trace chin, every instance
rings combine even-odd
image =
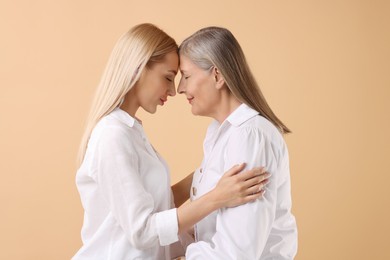
[[[154,108],[144,108],[145,111],[151,114],[155,114],[157,110],[157,107],[152,107]]]
[[[201,111],[199,111],[193,107],[192,107],[191,111],[194,116],[201,116],[203,115],[199,112]]]
[[[195,116],[210,117],[212,117],[208,111],[203,109],[204,110],[200,109],[195,109],[197,108],[193,106],[191,110],[192,114]]]

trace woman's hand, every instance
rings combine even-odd
[[[269,181],[270,174],[266,171],[264,167],[259,167],[240,173],[244,168],[246,164],[241,164],[233,167],[223,175],[217,184],[215,188],[211,191],[213,194],[213,198],[217,204],[217,208],[228,207],[233,207],[241,205],[255,200],[263,196],[264,192],[265,192],[264,187]]]
[[[233,167],[223,175],[214,189],[189,203],[181,205],[177,210],[179,229],[179,233],[186,231],[199,221],[217,209],[225,207],[233,207],[253,201],[261,197],[264,193],[264,187],[268,182],[269,175],[263,167],[254,169],[240,173],[244,168],[246,164],[242,164]]]

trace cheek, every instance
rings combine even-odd
[[[197,84],[196,91],[197,94],[199,99],[203,102],[201,103],[208,103],[213,102],[215,94],[215,84],[214,84],[208,80],[203,80]]]
[[[164,87],[163,82],[162,82],[158,80],[150,80],[147,85],[145,85],[144,93],[144,97],[150,99],[154,99],[160,95],[163,90]]]
[[[187,87],[187,92],[197,98],[203,98],[204,93],[203,93],[206,86],[206,80],[203,78],[195,78],[188,82]]]
[[[142,91],[139,92],[138,95],[139,104],[143,107],[148,107],[152,102],[153,101],[152,98],[154,96],[149,88],[145,85],[144,84]]]
[[[161,93],[168,89],[169,83],[165,78],[161,78],[159,77],[154,80],[152,85],[153,91],[153,92],[157,93]]]

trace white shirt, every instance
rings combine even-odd
[[[222,174],[235,165],[243,162],[247,163],[247,170],[256,166],[266,166],[268,171],[271,175],[270,182],[266,187],[266,192],[262,199],[234,208],[224,208],[214,212],[199,222],[195,227],[196,242],[187,247],[186,260],[201,259],[237,259],[241,260],[270,259],[293,259],[297,251],[297,229],[295,219],[291,212],[290,176],[289,171],[289,161],[287,148],[282,136],[275,126],[257,112],[242,103],[221,125],[216,121],[212,122],[207,131],[204,143],[204,157],[201,167],[197,169],[194,175],[191,192],[191,200],[196,199],[215,187]]]
[[[168,245],[178,240],[178,224],[176,210],[173,206],[169,174],[167,166],[163,159],[158,155],[149,142],[140,123],[123,110],[118,108],[99,121],[92,133],[83,163],[77,172],[76,181],[84,210],[84,221],[81,233],[83,245],[72,259],[102,259],[106,260],[137,259],[172,259]]]

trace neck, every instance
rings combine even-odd
[[[213,117],[216,120],[221,124],[223,123],[228,116],[242,104],[242,103],[238,100],[229,92],[227,92],[227,93],[223,95],[220,103],[217,107],[217,108]]]
[[[133,96],[132,91],[131,89],[126,95],[124,101],[120,107],[120,108],[126,112],[131,116],[134,118],[136,118],[136,113],[138,109],[140,106]]]

